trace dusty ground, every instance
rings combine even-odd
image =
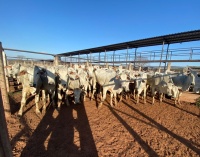
[[[124,100],[118,104],[118,106],[111,108],[108,104],[109,96],[100,109],[96,107],[97,103],[88,99],[86,101],[83,105],[72,105],[69,107],[63,105],[60,112],[59,112],[51,106],[47,108],[46,114],[38,116],[35,113],[34,99],[30,98],[25,108],[23,117],[19,119],[16,115],[20,104],[21,95],[20,91],[11,95],[10,99],[12,110],[12,116],[7,120],[9,135],[14,157],[86,157],[125,156],[129,157],[136,156],[143,157],[150,156],[154,157],[159,156],[196,157],[200,155],[200,123],[199,108],[193,104],[194,99],[200,96],[196,94],[186,93],[182,94],[182,106],[173,106],[173,100],[167,99],[160,105],[157,98],[156,105],[150,105],[151,99],[148,95],[147,99],[149,103],[143,104],[142,100],[136,105],[134,100]]]

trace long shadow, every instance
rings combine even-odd
[[[23,136],[30,137],[31,133],[31,129],[27,123],[26,119],[23,117],[22,116],[19,120],[22,125],[23,125],[23,129],[14,136],[10,142],[11,142],[12,147],[15,146],[16,142],[20,140],[19,139]]]
[[[163,102],[169,105],[182,111],[197,117],[198,117],[200,116],[196,114],[183,109],[179,107],[178,106],[171,103],[167,101],[165,101]]]
[[[53,116],[54,109],[52,108],[50,108],[46,113],[43,118],[38,125],[29,139],[21,154],[21,157],[34,156],[48,156],[47,152],[44,145],[45,144],[45,140],[50,136],[52,131],[53,131],[55,123],[55,120]]]
[[[131,127],[117,114],[113,109],[113,108],[108,105],[108,107],[113,114],[124,126],[135,139],[146,152],[149,156],[156,157],[158,157],[158,154],[144,141]],[[123,156],[123,152],[124,154],[126,150],[117,155],[119,156]]]
[[[145,124],[150,126],[153,127],[158,128],[156,127],[150,123],[144,121],[132,115],[126,113],[115,108],[111,108],[117,112],[121,113],[134,119]],[[107,107],[109,107],[108,105]]]
[[[48,110],[30,138],[28,142],[21,155],[21,157],[25,157],[30,156],[34,157],[43,156],[47,157],[64,156],[92,156],[97,157],[98,155],[97,151],[89,124],[87,116],[84,105],[73,105],[73,103],[70,107],[62,106],[60,111],[56,117],[55,117],[53,108],[49,108]]]
[[[148,120],[152,123],[157,126],[157,128],[165,132],[177,140],[182,143],[189,148],[198,154],[200,154],[200,149],[197,148],[190,143],[192,142],[172,132],[165,127],[155,121],[151,118],[146,115],[138,110],[132,106],[131,106],[125,102],[123,101],[124,104],[128,106],[128,107],[136,112]]]

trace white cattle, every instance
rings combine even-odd
[[[101,98],[101,102],[100,102],[98,107],[101,107],[102,105],[102,104],[106,98],[106,95],[107,91],[110,91],[110,105],[113,107],[112,99],[114,95],[115,106],[117,103],[116,98],[117,94],[121,94],[121,92],[125,89],[127,92],[128,90],[127,82],[127,77],[124,76],[127,74],[119,75],[117,76],[115,71],[114,70],[98,69],[94,71],[96,78],[97,81],[100,86],[102,86],[103,90],[103,97]]]
[[[180,105],[180,97],[182,93],[178,88],[179,87],[175,86],[172,82],[166,82],[162,80],[159,84],[158,87],[158,91],[160,95],[160,103],[162,102],[163,96],[164,94],[168,94],[166,95],[171,96],[175,99],[174,102],[175,106],[177,103]]]
[[[79,104],[81,103],[80,98],[81,100],[82,88],[80,83],[80,79],[77,73],[71,73],[68,75],[67,82],[67,89],[69,90],[73,90],[74,96],[74,102],[75,104]],[[66,95],[66,99],[68,104],[67,104],[69,107],[68,97],[67,93]]]
[[[22,96],[20,109],[18,113],[19,116],[22,116],[23,112],[23,108],[26,103],[27,97],[28,96],[31,94],[31,95],[35,95],[36,91],[36,88],[32,86],[35,84],[36,84],[39,79],[39,75],[38,74],[40,70],[38,67],[34,66],[35,67],[27,67],[26,70],[20,71],[18,75],[19,76],[19,80],[22,84]],[[36,113],[40,113],[38,105],[38,103],[37,99],[35,99],[36,107]]]
[[[146,98],[147,82],[147,73],[140,72],[139,75],[136,75],[136,79],[134,81],[134,87],[135,85],[134,92],[134,99],[135,97],[135,92],[137,92],[136,101],[136,103],[139,103],[139,97],[142,92],[143,92],[143,96],[144,104],[146,103]]]
[[[6,70],[7,72],[6,76],[7,75],[9,77],[13,77],[11,78],[17,79],[18,74],[21,70],[22,71],[27,69],[25,68],[29,66],[25,66],[18,63],[13,63],[15,64],[4,67],[8,70]]]
[[[94,94],[96,91],[96,86],[97,88],[96,84],[97,82],[96,77],[94,73],[94,69],[95,70],[97,69],[95,68],[91,65],[89,66],[87,66],[86,69],[89,79],[89,86],[90,84],[89,91],[89,96],[91,100],[94,99]],[[92,87],[92,92],[91,90]]]
[[[175,86],[176,86],[183,91],[187,91],[191,85],[194,86],[195,84],[195,78],[194,74],[193,74],[190,72],[186,73],[188,74],[179,74],[178,76],[172,77],[173,82]]]
[[[83,88],[84,92],[84,100],[85,102],[85,97],[87,94],[87,90],[91,90],[91,88],[89,82],[89,78],[87,72],[83,69],[81,70],[79,70],[78,75],[80,79],[80,86]]]
[[[22,86],[22,101],[20,109],[18,113],[18,115],[20,115],[21,116],[23,112],[23,108],[25,104],[26,100],[26,94],[30,89],[34,89],[36,108],[36,113],[39,114],[40,114],[40,112],[38,108],[39,99],[39,95],[42,90],[42,100],[43,106],[42,111],[45,112],[46,110],[46,105],[47,101],[50,101],[49,94],[50,96],[54,106],[55,106],[55,91],[57,90],[58,82],[58,77],[56,73],[56,71],[54,67],[50,66],[42,67],[34,66],[32,67],[27,67],[26,70],[20,71],[19,76],[19,80],[21,80]]]
[[[198,93],[200,93],[200,73],[199,73],[196,71],[192,71],[192,73],[195,77],[195,84],[193,88],[193,92]]]
[[[160,85],[159,85],[161,81],[163,81],[167,83],[170,82],[172,82],[171,79],[170,75],[166,74],[158,73],[152,74],[154,73],[148,73],[147,76],[147,85],[151,90],[151,94],[153,99],[152,100],[152,105],[154,104],[155,100],[155,95],[158,91]]]

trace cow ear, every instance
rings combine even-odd
[[[145,83],[145,81],[146,80],[142,79],[142,82]]]
[[[116,79],[120,79],[120,75],[116,75],[115,79],[116,77]]]
[[[75,78],[78,79],[79,79],[79,76],[77,74]]]
[[[182,89],[178,89],[180,93],[181,91],[182,93]]]

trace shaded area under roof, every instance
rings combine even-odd
[[[129,48],[129,49],[134,48],[144,47],[153,46],[162,45],[164,40],[164,44],[173,44],[177,43],[195,41],[200,40],[200,30],[193,30],[195,31],[190,31],[172,34],[160,36],[149,38],[137,40],[126,42],[115,44],[98,47],[80,50],[62,53],[58,54],[63,56],[78,55],[93,53],[105,52],[112,51],[121,50]]]

